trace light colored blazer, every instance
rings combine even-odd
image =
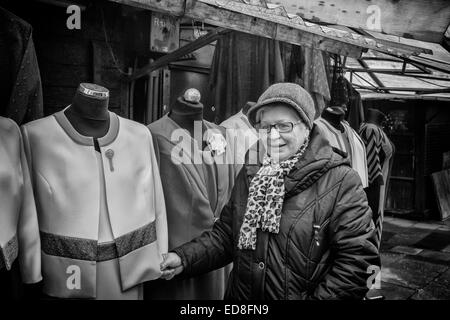
[[[136,122],[122,118],[110,112],[110,128],[106,135],[98,140],[102,156],[107,203],[112,230],[115,241],[107,245],[98,245],[100,193],[100,178],[93,138],[80,135],[72,126],[62,111],[51,116],[28,123],[22,127],[25,148],[34,187],[42,246],[42,268],[45,294],[58,297],[89,298],[96,297],[96,262],[118,258],[120,270],[122,289],[126,290],[148,280],[159,278],[161,274],[160,267],[162,260],[162,254],[167,252],[168,242],[166,212],[161,182],[154,151],[151,133],[146,127]]]
[[[41,280],[41,263],[39,233],[36,214],[36,209],[26,160],[23,148],[22,140],[19,128],[12,120],[6,118],[0,117],[0,269],[10,270],[13,262],[19,257],[19,262],[21,269],[22,281],[26,283],[34,283]]]

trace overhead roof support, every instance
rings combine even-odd
[[[365,61],[361,59],[357,59],[358,63],[364,68],[367,70],[368,71],[366,71],[369,75],[379,87],[385,87],[384,85],[378,77],[371,71],[369,67]],[[389,91],[385,90],[385,92],[389,93]]]
[[[426,74],[422,74],[414,73],[412,70],[410,73],[406,72],[407,73],[402,73],[401,70],[384,70],[376,69],[354,68],[345,68],[345,70],[350,72],[352,73],[356,72],[357,73],[368,73],[369,71],[373,73],[387,74],[388,75],[398,76],[414,78],[431,80],[446,81],[450,81],[450,77],[446,78],[447,77],[431,76]]]
[[[421,53],[428,54],[432,54],[432,50],[431,49],[415,46],[410,45],[395,41],[383,39],[381,39],[366,31],[367,30],[352,28],[347,28],[347,30],[353,30],[358,33],[363,35],[374,39],[379,43],[381,43],[387,46],[392,48],[396,48],[401,51],[407,52],[411,52],[413,55],[417,55]],[[345,26],[343,29],[346,30]]]
[[[365,86],[354,83],[353,84],[354,86],[361,89],[381,91],[387,90],[392,91],[402,91],[415,92],[419,94],[421,93],[425,94],[438,93],[450,93],[450,87],[441,89],[439,88],[423,88],[401,87],[385,87],[381,88],[377,87],[373,87]]]
[[[279,3],[287,8],[288,12],[300,15],[303,18],[324,23],[340,25],[374,31],[397,36],[430,42],[441,43],[444,37],[444,34],[449,24],[450,10],[450,2],[447,0],[409,0],[405,1],[393,0],[276,0],[267,0],[272,3],[276,2]]]
[[[223,28],[217,28],[207,34],[172,52],[168,54],[163,56],[155,61],[142,68],[138,70],[132,75],[127,80],[132,81],[147,75],[151,72],[160,68],[202,47],[218,39],[222,35],[231,31]]]
[[[282,6],[270,6],[261,1],[258,5],[250,5],[238,0],[114,0],[110,0],[115,2],[170,14],[177,16],[182,16],[205,22],[209,24],[229,29],[248,33],[302,46],[311,47],[321,50],[349,57],[359,58],[364,50],[370,49],[400,57],[410,56],[413,52],[388,45],[384,42],[378,42],[375,38],[312,23],[305,21],[297,15],[289,15]]]
[[[450,96],[436,95],[427,95],[411,94],[405,95],[407,94],[393,94],[379,93],[375,93],[361,92],[361,99],[365,101],[366,100],[417,100],[440,101],[450,101]]]
[[[391,74],[400,75],[409,74],[413,74],[424,73],[420,70],[409,70],[407,69],[403,71],[402,69],[395,69],[375,68],[362,68],[346,67],[344,68],[346,71],[359,72],[367,72],[369,71],[377,73]]]

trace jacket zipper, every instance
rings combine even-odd
[[[318,246],[320,246],[320,239],[319,234],[320,230],[324,228],[330,222],[330,218],[327,218],[321,225],[313,224],[314,237],[310,247],[309,254],[310,255],[312,251],[313,245],[315,244]]]
[[[311,242],[310,247],[308,253],[308,259],[310,259],[315,244],[318,248],[320,245],[320,239],[319,234],[320,230],[324,228],[330,222],[330,218],[328,218],[320,225],[313,223],[313,228],[314,234],[313,239]],[[308,260],[307,267],[307,271],[306,273],[308,276],[311,271],[310,269],[311,264]]]

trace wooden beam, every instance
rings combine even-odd
[[[365,93],[361,93],[361,98],[363,101],[374,100],[416,100],[439,101],[450,101],[450,96],[433,96],[413,94],[395,94],[377,93],[373,92],[367,93],[369,92],[363,92]]]
[[[406,61],[413,64],[414,63],[436,70],[447,73],[450,73],[450,64],[444,63],[442,61],[442,63],[421,57],[412,56],[408,58],[405,58]]]
[[[185,0],[110,0],[110,1],[130,6],[149,10],[158,12],[171,14],[175,16],[183,16],[184,12],[184,4]]]
[[[186,0],[186,16],[214,25],[229,28],[233,30],[249,33],[255,35],[298,45],[317,49],[336,54],[358,58],[362,55],[363,48],[352,44],[352,40],[346,39],[337,39],[331,35],[326,36],[319,26],[315,25],[308,27],[293,23],[291,24],[280,22],[289,20],[282,16],[276,15],[277,11],[271,12],[261,12],[257,7],[234,1],[226,1],[222,2],[214,0]]]
[[[377,73],[391,75],[406,77],[416,78],[423,79],[431,80],[444,81],[450,81],[450,77],[445,77],[431,76],[427,74],[407,73],[403,73],[400,71],[390,71],[392,70],[384,71],[378,71],[371,69],[370,71],[374,73]],[[363,73],[368,73],[369,69],[360,68],[358,69],[346,69],[344,70],[354,73],[352,72]]]
[[[379,57],[370,57],[364,56],[360,58],[363,60],[383,61],[394,62],[398,62],[402,63],[404,61],[400,58],[398,58],[392,57],[393,58]]]
[[[438,89],[430,88],[422,88],[402,87],[385,87],[381,88],[365,86],[354,83],[353,84],[354,86],[359,88],[362,89],[372,90],[376,90],[383,91],[381,90],[398,91],[406,91],[410,92],[427,93],[450,93],[450,87],[446,88],[436,88]]]
[[[230,31],[223,28],[218,28],[214,30],[192,42],[168,54],[163,56],[155,61],[136,71],[132,76],[128,78],[128,81],[132,81],[147,75],[151,72],[155,70],[165,66],[181,57],[194,51],[218,39],[222,35]]]
[[[396,48],[399,50],[407,52],[411,52],[415,55],[417,55],[421,53],[428,54],[433,54],[433,51],[430,49],[422,47],[414,46],[391,40],[381,39],[380,38],[375,36],[374,33],[370,33],[363,29],[350,28],[353,30],[365,36],[370,37],[374,39],[379,43],[383,44],[390,47]]]
[[[394,74],[402,74],[402,69],[396,69],[370,68],[359,68],[347,67],[343,69],[347,70],[345,71],[360,72],[367,72],[369,71],[377,73]],[[413,70],[405,70],[404,72],[405,74],[410,73],[416,74],[421,71]]]
[[[408,56],[414,53],[386,45],[377,41],[375,38],[363,36],[358,34],[308,22],[297,16],[290,16],[283,7],[269,8],[248,4],[242,1],[224,0],[111,0],[113,1],[131,5],[144,6],[151,10],[170,12],[175,15],[181,15],[213,25],[285,42],[318,49],[332,53],[355,58],[359,58],[364,50],[370,49],[395,56],[400,57]]]
[[[262,18],[258,18],[245,14],[228,10],[194,0],[175,0],[110,0],[125,5],[135,6],[160,12],[164,12],[178,16],[183,16],[210,24],[216,26],[285,42],[302,46],[311,47],[321,50],[341,55],[359,58],[366,49],[351,43],[351,40],[343,41],[335,39],[331,36],[325,37],[318,32],[314,33],[302,30],[272,22]]]
[[[450,11],[450,1],[446,0],[411,0],[405,1],[391,0],[278,0],[267,0],[267,2],[279,4],[285,7],[288,12],[297,15],[314,22],[322,22],[328,24],[342,25],[404,37],[430,42],[439,43],[443,40],[445,32],[449,23]]]
[[[357,46],[365,50],[369,49],[388,54],[400,57],[410,56],[413,52],[386,45],[377,41],[375,38],[363,36],[355,33],[304,21],[299,16],[290,16],[286,11],[284,7],[270,8],[265,8],[247,4],[242,1],[230,0],[186,0],[186,14],[198,19],[207,21],[209,23],[213,24],[217,21],[224,20],[224,27],[227,27],[224,16],[228,17],[233,13],[233,22],[244,19],[249,16],[252,17],[255,24],[260,22],[270,28],[271,24],[275,24],[272,28],[283,29],[274,35],[280,37],[278,40],[290,42],[282,38],[287,34],[290,35],[297,33],[306,34],[314,38],[318,38],[320,42],[332,41],[338,48],[347,45]],[[334,53],[337,47],[331,46],[325,50]],[[300,45],[311,46],[311,40]],[[273,35],[267,34],[266,37],[274,38]],[[317,47],[317,43],[313,43],[313,47]],[[342,54],[340,55],[352,56],[348,54]]]

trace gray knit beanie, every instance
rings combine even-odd
[[[302,120],[309,129],[312,129],[315,113],[314,101],[308,92],[304,88],[297,84],[291,83],[277,83],[270,86],[259,98],[256,104],[248,110],[247,115],[250,123],[253,127],[260,120],[256,119],[258,109],[264,106],[275,103],[281,103],[293,107],[297,112]]]

